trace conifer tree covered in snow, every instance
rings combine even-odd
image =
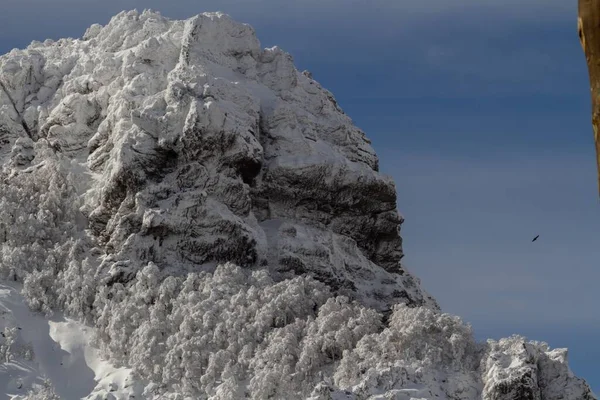
[[[35,385],[33,389],[29,391],[29,392],[22,400],[61,400],[61,398],[57,395],[52,387],[51,382],[46,381],[42,384]]]
[[[278,49],[261,49],[252,29],[221,14],[204,14],[186,21],[173,21],[148,11],[120,13],[106,26],[92,25],[82,39],[40,42],[0,57],[0,255],[0,274],[5,284],[19,285],[29,308],[50,318],[50,337],[62,337],[63,316],[92,327],[94,346],[113,367],[130,370],[130,381],[108,384],[96,398],[129,398],[124,389],[141,388],[136,395],[145,399],[479,399],[594,399],[589,387],[569,371],[565,352],[517,337],[477,344],[470,329],[459,318],[444,313],[400,262],[402,252],[394,183],[378,173],[378,161],[363,132],[354,127],[330,94],[308,74],[296,71],[290,56]],[[13,355],[25,358],[21,350],[40,345],[7,325],[0,349],[7,366]],[[20,399],[64,399],[65,382],[36,381]],[[74,353],[74,344],[60,342],[61,351]],[[44,360],[29,351],[33,365]],[[9,291],[0,288],[1,301]]]

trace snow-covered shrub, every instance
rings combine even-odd
[[[265,271],[246,271],[232,264],[219,265],[213,273],[191,273],[185,276],[161,278],[161,270],[151,263],[136,274],[135,278],[125,286],[119,283],[98,289],[93,308],[97,311],[98,344],[113,360],[132,367],[140,376],[153,382],[152,395],[167,396],[169,391],[201,399],[219,399],[248,397],[255,399],[283,398],[294,399],[306,398],[325,380],[335,388],[349,388],[362,384],[366,393],[381,380],[396,382],[394,377],[403,377],[399,382],[417,382],[427,368],[442,368],[451,371],[464,367],[476,369],[477,349],[469,326],[465,326],[460,319],[423,308],[396,307],[389,320],[389,326],[384,328],[381,315],[342,296],[333,298],[326,286],[307,276],[274,283]]]
[[[0,364],[14,360],[18,360],[23,359],[30,362],[34,357],[34,352],[31,343],[25,342],[20,334],[20,328],[15,326],[6,326],[1,333],[0,331]]]
[[[26,396],[22,397],[18,397],[19,400],[62,400],[55,392],[51,382],[48,379],[41,384],[35,384],[32,390],[30,390]]]
[[[0,276],[6,279],[20,280],[24,281],[24,293],[32,309],[49,313],[57,304],[58,293],[62,292],[61,283],[57,278],[61,272],[67,268],[69,260],[73,258],[72,250],[78,246],[77,223],[79,202],[77,198],[71,176],[67,173],[58,160],[48,159],[43,163],[31,170],[19,173],[4,171],[0,173]]]
[[[10,362],[14,354],[16,349],[17,329],[16,327],[6,327],[2,333],[2,337],[0,339],[0,359],[4,362]]]
[[[98,288],[98,284],[95,278],[96,268],[89,258],[83,258],[79,253],[78,249],[81,242],[77,242],[71,249],[68,263],[64,269],[60,269],[57,274],[55,280],[58,287],[57,296],[55,300],[57,308],[66,314],[79,319],[87,323],[93,324],[95,312],[93,306]]]
[[[110,288],[103,288],[96,298],[95,308],[99,310],[97,325],[100,344],[115,359],[132,366],[142,375],[166,386],[175,385],[184,393],[214,395],[232,391],[234,379],[244,379],[251,369],[258,369],[271,358],[260,361],[262,354],[271,354],[286,331],[301,340],[308,317],[316,318],[319,307],[331,296],[323,284],[306,277],[299,277],[289,281],[275,283],[266,276],[264,271],[249,273],[231,264],[220,265],[214,273],[189,274],[185,279],[172,277],[159,281],[160,270],[152,263],[139,272],[128,288],[117,283]],[[301,349],[298,341],[291,350],[299,355]],[[275,361],[281,363],[281,358],[276,356]]]
[[[470,326],[463,324],[460,318],[446,314],[442,314],[426,308],[410,308],[405,305],[396,305],[390,319],[389,326],[380,333],[366,335],[359,341],[354,349],[346,352],[335,374],[335,383],[342,388],[348,388],[360,383],[366,375],[392,368],[399,368],[410,379],[411,372],[423,368],[454,370],[477,370],[478,348],[473,338]]]
[[[311,374],[320,369],[323,365],[340,360],[344,350],[353,349],[356,344],[363,336],[380,331],[382,327],[381,315],[371,309],[367,309],[355,303],[351,303],[346,297],[338,297],[329,299],[319,310],[318,317],[308,325],[306,336],[303,341],[299,364],[307,374]]]

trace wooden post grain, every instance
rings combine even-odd
[[[581,44],[586,57],[589,75],[591,89],[592,109],[592,122],[596,151],[598,174],[598,187],[600,192],[600,139],[599,135],[600,129],[600,0],[578,0],[578,31]]]

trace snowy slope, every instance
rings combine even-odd
[[[296,71],[291,57],[278,48],[262,49],[251,27],[219,13],[202,14],[185,21],[170,20],[155,12],[117,14],[106,26],[92,25],[81,39],[38,42],[0,57],[0,278],[6,280],[0,293],[5,313],[5,337],[0,340],[5,358],[0,376],[7,394],[15,395],[46,378],[49,382],[29,398],[50,399],[52,390],[61,398],[225,399],[557,399],[594,399],[589,387],[569,371],[564,350],[549,350],[546,345],[518,337],[476,344],[469,328],[459,318],[440,313],[437,303],[401,264],[402,247],[394,181],[378,173],[378,160],[367,138],[309,73]],[[22,282],[21,294],[7,282]]]
[[[52,391],[61,399],[104,399],[109,392],[116,399],[129,399],[131,395],[140,397],[140,386],[133,383],[130,370],[123,368],[115,368],[108,362],[102,359],[99,352],[90,345],[92,335],[89,328],[79,323],[56,314],[51,318],[46,318],[41,314],[31,312],[20,292],[20,285],[7,282],[0,284],[0,330],[5,340],[2,349],[3,362],[0,367],[0,392],[3,398],[22,399],[37,386],[44,388],[45,380],[50,380]],[[11,344],[7,347],[9,336]]]

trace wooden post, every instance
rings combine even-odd
[[[600,192],[600,139],[599,135],[600,129],[600,0],[578,0],[578,31],[581,44],[586,57],[589,75],[591,89],[592,107],[592,124],[596,149],[597,164],[598,170],[598,183]]]

